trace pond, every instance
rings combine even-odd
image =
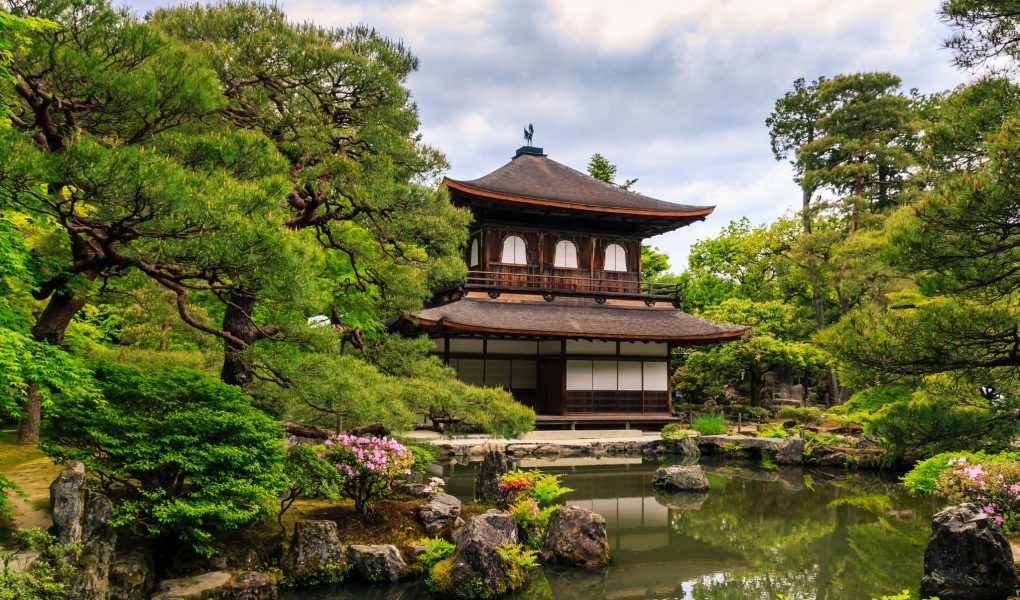
[[[567,503],[590,508],[606,517],[612,564],[603,572],[594,573],[546,568],[532,587],[514,598],[597,599],[776,599],[780,593],[792,599],[866,599],[917,587],[922,573],[923,550],[929,534],[930,516],[939,509],[930,498],[913,498],[890,476],[823,469],[767,468],[756,462],[724,462],[707,456],[702,461],[713,489],[707,494],[662,494],[651,487],[652,473],[660,463],[639,459],[571,459],[555,461],[522,461],[519,466],[563,474],[565,484],[576,491],[564,497]],[[336,587],[282,592],[282,600],[372,600],[428,597],[420,580],[391,586],[373,586],[351,583]],[[431,468],[448,479],[448,492],[468,501],[473,493],[474,465],[438,464]]]

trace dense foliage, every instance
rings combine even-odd
[[[58,462],[79,460],[115,502],[113,522],[147,536],[174,536],[198,551],[209,554],[214,537],[270,515],[286,485],[282,431],[276,422],[256,408],[241,391],[210,376],[182,368],[153,368],[101,363],[95,367],[95,380],[102,393],[102,400],[61,401],[57,408],[59,418],[46,420],[44,451]]]

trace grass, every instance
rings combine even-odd
[[[703,435],[710,435],[723,434],[727,433],[728,429],[722,414],[706,414],[698,415],[693,418],[692,427]]]

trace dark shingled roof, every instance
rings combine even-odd
[[[715,207],[682,205],[645,196],[596,179],[550,159],[544,155],[521,153],[505,165],[481,178],[464,181],[445,179],[448,187],[464,192],[504,200],[538,204],[566,205],[598,211],[683,217],[702,217],[711,213]]]
[[[408,319],[427,327],[445,327],[455,330],[513,334],[542,335],[583,338],[707,342],[737,338],[749,331],[749,327],[724,324],[696,317],[670,307],[619,306],[559,298],[552,302],[536,301],[492,300],[481,298],[465,298],[447,304],[422,310]]]

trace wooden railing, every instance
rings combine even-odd
[[[520,289],[542,291],[562,291],[616,295],[614,294],[675,298],[680,297],[681,289],[679,284],[637,281],[636,275],[632,274],[633,280],[553,275],[538,273],[531,268],[525,267],[518,270],[508,271],[470,271],[465,282],[468,287],[501,289]]]

